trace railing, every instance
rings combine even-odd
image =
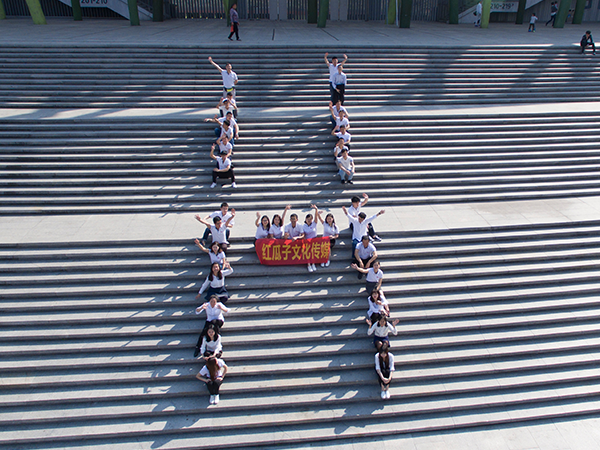
[[[57,0],[40,0],[41,5],[43,12],[46,17],[73,17],[72,8],[69,6],[64,4]],[[30,16],[29,10],[26,4],[25,0],[3,0],[4,7],[7,16],[18,16],[16,17]],[[116,18],[123,19],[123,17],[107,8],[82,8],[82,16],[90,18]]]

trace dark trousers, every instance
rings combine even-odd
[[[554,26],[556,15],[557,14],[551,14],[551,16],[550,20],[546,22],[546,26],[550,23],[552,23],[552,26]]]
[[[237,41],[238,39],[239,41],[239,30],[237,21],[232,23],[232,28],[233,28],[228,38],[231,39],[234,33],[235,33]]]
[[[219,394],[219,390],[223,380],[219,380],[213,381],[212,380],[206,383],[208,390],[211,395],[217,395]]]
[[[229,169],[228,171],[222,172],[213,171],[212,175],[212,179],[213,183],[216,183],[218,178],[220,178],[231,179],[231,183],[235,183],[235,176],[233,170],[234,169]]]
[[[590,43],[589,41],[584,44],[584,43],[579,44],[581,45],[582,53],[584,53],[586,48],[591,46],[594,53],[596,51],[595,47],[595,43],[593,42]]]
[[[337,89],[334,89],[333,92],[332,96],[333,98],[332,102],[335,104],[338,100],[340,100],[342,105],[344,104],[345,96],[345,85],[337,85]]]
[[[384,383],[379,375],[376,370],[376,375],[378,380],[381,387],[389,386],[391,384],[389,383]],[[389,378],[390,374],[390,371],[388,370],[381,370],[382,375],[386,378]]]

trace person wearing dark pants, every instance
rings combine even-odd
[[[237,4],[233,4],[230,10],[230,16],[231,26],[232,26],[230,35],[228,37],[229,40],[232,40],[232,37],[235,32],[236,38],[236,40],[240,41],[239,34],[239,16],[237,12]]]
[[[332,87],[334,88],[332,101],[335,105],[339,100],[343,106],[345,99],[345,89],[347,82],[347,78],[346,74],[342,71],[344,66],[338,64],[337,71],[333,76]]]
[[[550,18],[545,24],[546,26],[551,23],[552,23],[552,26],[554,26],[556,17],[558,10],[557,2],[552,2],[551,5],[551,14]]]
[[[230,155],[224,153],[217,157],[214,154],[215,144],[212,144],[211,150],[210,157],[217,162],[217,166],[213,169],[212,178],[212,183],[210,187],[213,188],[217,186],[217,179],[220,178],[231,179],[232,188],[236,188],[235,177],[233,170],[231,161],[228,156]]]
[[[595,44],[592,37],[591,33],[588,29],[582,37],[581,41],[580,42],[581,49],[581,53],[584,54],[587,47],[592,47],[593,52],[594,56],[596,51],[595,48]]]
[[[334,98],[335,88],[333,84],[334,78],[338,71],[338,66],[343,66],[348,58],[344,53],[344,60],[340,63],[338,63],[338,58],[333,56],[330,64],[328,57],[328,53],[325,53],[324,60],[328,68],[329,72],[329,81],[330,97],[330,101],[335,104]]]
[[[355,247],[354,256],[354,263],[356,264],[361,268],[365,269],[369,269],[371,265],[377,258],[377,252],[375,247],[370,241],[369,237],[366,235],[362,237],[361,242]],[[364,273],[358,272],[358,279],[362,279]]]
[[[385,341],[381,346],[380,351],[375,354],[375,369],[381,389],[381,399],[390,399],[389,387],[391,383],[393,374],[395,370],[394,363],[394,355],[388,352],[388,345]]]
[[[204,366],[196,376],[197,379],[206,383],[208,389],[210,394],[210,404],[219,404],[219,393],[220,387],[227,372],[228,368],[224,361],[222,359],[214,358],[209,358]]]

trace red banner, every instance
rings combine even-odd
[[[275,239],[258,239],[255,244],[256,252],[261,264],[266,265],[290,265],[316,263],[323,263],[329,261],[330,249],[330,242],[329,237],[316,237],[318,238],[293,240]]]

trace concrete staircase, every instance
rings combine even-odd
[[[236,146],[234,158],[238,188],[209,188],[214,163],[208,156],[213,139],[213,124],[204,124],[201,117],[192,118],[181,116],[157,119],[86,119],[0,120],[0,138],[4,145],[0,159],[0,215],[42,214],[74,214],[197,211],[214,211],[224,199],[233,203],[241,210],[279,209],[289,203],[304,206],[312,201],[340,208],[350,195],[368,190],[376,206],[553,198],[600,194],[600,155],[597,144],[600,134],[600,113],[536,113],[480,116],[435,114],[412,118],[391,116],[382,123],[382,118],[351,113],[353,141],[351,153],[358,165],[354,186],[341,186],[331,154],[336,139],[328,136],[330,125],[322,110],[319,117],[276,118],[262,117],[253,110],[243,109],[240,116],[241,136]]]
[[[323,52],[347,53],[350,59],[346,71],[349,77],[348,105],[400,105],[411,106],[461,104],[533,103],[571,101],[597,101],[600,97],[600,71],[597,59],[581,57],[576,47],[522,48],[489,47],[400,49],[396,48],[375,48],[368,51],[349,48],[265,48],[242,47],[238,50],[226,47],[206,49],[174,47],[170,48],[80,47],[69,49],[50,47],[31,49],[8,45],[0,49],[0,102],[6,106],[69,108],[110,107],[206,107],[216,103],[221,84],[220,76],[206,59],[211,54],[220,65],[229,60],[240,78],[238,99],[244,107],[269,107],[285,105],[321,106],[326,102],[328,73],[323,61]]]
[[[347,230],[335,248],[331,265],[309,275],[304,266],[266,269],[258,264],[248,230],[235,230],[228,257],[236,270],[226,283],[232,296],[223,334],[225,359],[230,368],[218,407],[210,407],[205,387],[193,377],[202,366],[191,354],[204,319],[194,314],[196,291],[206,275],[209,259],[194,247],[192,229],[188,240],[165,238],[113,241],[0,243],[0,449],[149,449],[288,448],[365,444],[379,438],[596,416],[600,410],[600,309],[599,220],[573,222],[384,232],[378,250],[385,274],[384,287],[400,332],[392,341],[397,370],[390,400],[382,403],[373,370],[374,350],[364,322],[367,305],[363,284],[349,267]],[[404,115],[391,112],[388,105],[445,105],[461,99],[461,104],[596,100],[596,63],[566,49],[470,49],[374,50],[367,55],[349,50],[353,80],[349,103],[353,133],[352,153],[359,169],[353,186],[342,186],[334,172],[329,124],[323,108],[327,94],[322,52],[301,50],[294,54],[251,49],[231,61],[243,80],[239,93],[241,136],[234,153],[239,189],[209,189],[211,126],[201,122],[197,110],[213,105],[221,81],[199,49],[27,49],[9,46],[0,50],[0,101],[11,108],[73,108],[82,114],[74,119],[49,111],[49,118],[27,117],[0,120],[0,217],[17,223],[20,216],[81,215],[190,212],[208,213],[225,200],[240,211],[278,211],[290,201],[296,210],[314,202],[336,213],[339,225],[346,226],[339,209],[351,195],[370,192],[369,210],[389,206],[550,198],[599,195],[597,147],[600,113],[544,112]],[[173,106],[199,109],[119,116],[115,107]],[[268,110],[275,106],[297,106],[319,106],[291,118]]]
[[[399,336],[392,340],[398,370],[390,401],[381,402],[372,367],[373,349],[364,321],[367,307],[363,284],[347,266],[347,247],[339,246],[329,267],[308,275],[304,267],[273,268],[266,278],[247,239],[234,239],[229,256],[236,271],[228,283],[232,297],[223,335],[226,360],[231,369],[218,408],[207,408],[205,389],[193,376],[201,365],[190,356],[203,320],[194,314],[196,286],[205,275],[208,258],[187,241],[143,241],[2,245],[0,249],[1,273],[1,325],[0,448],[131,448],[213,448],[215,439],[228,448],[259,448],[300,446],[336,439],[339,446],[351,440],[402,434],[593,415],[599,413],[600,385],[598,359],[600,311],[599,220],[579,223],[389,233],[378,247],[386,277],[384,285],[394,316],[400,318]]]

